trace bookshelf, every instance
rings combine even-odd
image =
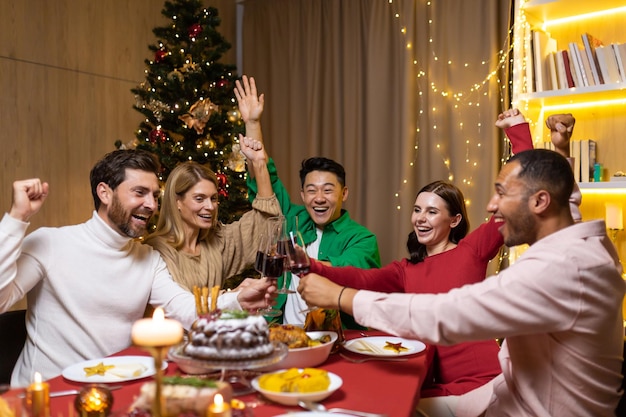
[[[623,206],[623,212],[626,213],[626,181],[608,181],[610,176],[617,171],[626,171],[626,82],[614,82],[569,88],[554,88],[537,92],[533,85],[533,68],[532,31],[543,31],[556,41],[557,50],[566,50],[571,42],[576,42],[582,49],[584,45],[581,35],[588,33],[606,45],[626,42],[626,3],[622,0],[591,1],[587,0],[515,0],[515,24],[514,28],[512,94],[513,106],[520,108],[529,121],[536,147],[542,147],[540,142],[550,142],[549,132],[544,123],[547,116],[557,113],[572,113],[577,120],[572,140],[594,139],[597,143],[597,159],[604,167],[603,182],[580,183],[583,200],[581,211],[585,220],[605,218],[605,203],[615,203]],[[615,242],[624,265],[626,265],[626,231],[620,231]]]

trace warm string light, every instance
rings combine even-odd
[[[497,82],[500,94],[500,101],[502,108],[509,107],[504,102],[505,93],[507,86],[497,74],[510,63],[514,45],[509,43],[514,27],[511,27],[507,35],[507,44],[498,52],[497,59],[493,69],[487,73],[481,81],[475,83],[460,91],[451,91],[447,88],[441,87],[432,81],[427,84],[431,94],[435,94],[452,103],[452,107],[461,115],[467,107],[480,108],[480,98],[489,96],[486,88],[492,80]],[[481,144],[478,140],[474,140],[469,132],[464,129],[464,123],[459,123],[459,130],[462,137],[471,137],[465,141],[466,151],[465,163],[470,166],[470,173],[479,168],[477,161],[470,158],[472,146],[480,148]],[[455,177],[448,149],[437,141],[434,146],[448,172],[447,181],[453,181]],[[415,142],[413,156],[409,164],[409,172],[416,165],[418,156],[420,131],[419,122],[415,134]],[[411,43],[407,38],[407,29],[402,20],[400,12],[395,12],[394,17],[399,20],[400,31],[405,39],[405,47],[408,51],[413,49]],[[436,138],[438,114],[436,107],[431,108],[430,128]],[[414,57],[412,61],[416,71],[416,80],[426,79],[428,74],[426,70],[419,68],[420,64]],[[398,202],[396,209],[401,210],[402,206],[399,204],[403,189],[408,182],[405,177],[394,195]],[[462,64],[462,69],[476,73],[481,73],[472,67],[468,62]],[[473,176],[466,177],[461,180],[464,185],[473,186]],[[433,61],[438,62],[440,58],[434,47],[431,52]],[[482,61],[480,65],[488,68],[492,67],[492,61]],[[476,126],[477,133],[476,138],[480,138],[481,126],[479,122]],[[430,17],[427,24],[432,28],[437,23]],[[418,88],[417,94],[418,98],[423,99],[424,95],[422,90]],[[424,114],[423,106],[419,106],[418,117]],[[449,66],[456,65],[451,59],[445,63]],[[436,43],[431,36],[428,41],[431,45]],[[432,7],[433,1],[426,2],[427,7]],[[393,7],[393,0],[389,0],[389,4]],[[503,155],[502,162],[507,158]],[[434,32],[430,28],[429,33]]]

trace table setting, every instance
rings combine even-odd
[[[400,338],[376,331],[342,330],[344,341],[339,343],[337,331],[309,331],[290,325],[269,326],[261,316],[236,314],[228,320],[218,322],[229,326],[247,319],[242,325],[246,330],[260,325],[262,332],[275,335],[268,347],[270,351],[259,356],[243,356],[237,359],[209,359],[188,349],[198,339],[204,342],[210,332],[200,327],[184,337],[181,324],[165,318],[162,310],[156,309],[153,317],[139,320],[132,327],[133,346],[111,356],[83,361],[67,366],[60,375],[47,381],[36,380],[26,389],[13,389],[2,395],[0,399],[16,405],[15,397],[21,399],[20,408],[8,417],[206,417],[259,417],[303,414],[307,416],[346,415],[372,417],[411,415],[419,399],[419,391],[432,357],[427,346],[418,341]],[[199,352],[203,354],[207,347],[201,344]]]

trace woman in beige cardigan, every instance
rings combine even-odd
[[[250,174],[255,176],[259,185],[259,192],[252,205],[252,209],[244,214],[239,220],[229,224],[223,224],[218,221],[218,181],[215,174],[207,167],[191,161],[179,164],[170,174],[166,183],[156,230],[146,239],[146,243],[154,247],[163,257],[174,280],[187,290],[192,291],[194,286],[211,288],[217,285],[222,285],[224,279],[239,273],[254,263],[260,236],[267,228],[267,218],[281,214],[281,210],[271,185],[262,143],[253,139],[240,136],[241,151],[246,157]]]

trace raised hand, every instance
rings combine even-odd
[[[258,95],[254,77],[249,78],[243,74],[242,81],[236,80],[236,87],[234,91],[237,100],[240,113],[244,123],[259,121],[263,111],[264,105],[264,94]]]
[[[248,160],[255,161],[259,161],[266,162],[266,155],[261,141],[244,136],[239,133],[239,140],[241,151]]]
[[[569,149],[569,144],[573,131],[575,123],[575,119],[572,114],[568,113],[566,114],[558,114],[549,116],[546,120],[546,126],[551,130],[551,140],[558,152],[564,156],[568,157],[570,152]]]
[[[37,178],[21,180],[13,182],[13,202],[9,214],[12,217],[25,222],[29,220],[31,216],[38,212],[47,197],[49,189],[48,183],[44,182]]]
[[[512,108],[503,112],[499,114],[498,118],[495,123],[495,126],[502,129],[506,129],[519,124],[526,122],[524,115],[516,108]]]

